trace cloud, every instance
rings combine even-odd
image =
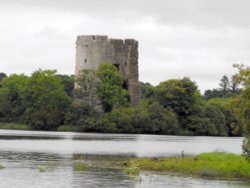
[[[230,75],[234,73],[232,63],[242,63],[249,64],[250,60],[249,52],[250,48],[249,24],[248,19],[250,15],[248,9],[250,1],[246,0],[218,0],[214,1],[208,0],[160,0],[156,2],[149,0],[126,1],[108,0],[94,0],[90,1],[78,0],[63,0],[59,1],[53,0],[10,0],[0,2],[0,33],[0,63],[2,71],[8,73],[30,73],[39,68],[48,69],[57,69],[61,73],[74,74],[75,40],[77,35],[98,34],[108,35],[113,38],[134,38],[139,41],[140,79],[155,84],[167,79],[187,76],[198,83],[202,91],[209,88],[217,87],[220,79],[224,74]]]
[[[110,0],[90,0],[92,1],[84,0],[60,0],[60,2],[57,0],[9,0],[1,3],[3,4],[19,6],[41,8],[74,12],[78,11],[79,13],[90,14],[101,17],[106,16],[110,19],[112,15],[116,15],[120,17],[125,17],[129,16],[130,12],[136,12],[145,15],[157,15],[157,16],[161,22],[169,24],[187,24],[207,26],[236,26],[249,27],[250,23],[248,19],[250,15],[249,8],[250,4],[249,0],[227,0],[218,0],[214,1],[208,0],[157,0],[157,2],[150,0],[128,0],[124,1]]]

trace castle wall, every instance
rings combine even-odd
[[[130,100],[133,105],[137,105],[139,102],[140,94],[138,76],[139,76],[138,71],[138,42],[132,39],[121,40],[119,39],[110,39],[106,36],[92,35],[86,36],[78,36],[76,43],[76,67],[75,71],[76,77],[82,69],[92,69],[97,70],[100,63],[106,62],[114,64],[119,67],[121,73],[127,82]]]

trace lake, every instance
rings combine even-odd
[[[117,160],[128,157],[163,157],[180,156],[183,150],[185,155],[192,155],[204,152],[218,151],[222,151],[240,154],[241,150],[242,138],[214,137],[173,136],[157,135],[141,135],[119,134],[101,134],[61,132],[29,131],[0,130],[0,164],[2,164],[7,168],[0,170],[0,188],[88,188],[103,187],[108,188],[112,187],[155,188],[161,188],[165,187],[170,188],[206,188],[210,187],[217,188],[239,188],[248,187],[240,182],[234,181],[210,180],[195,178],[168,173],[144,172],[140,172],[140,178],[133,179],[120,170],[106,165],[102,165],[101,161]],[[73,161],[79,157],[84,159],[89,164],[93,164],[88,171],[82,172],[73,171]],[[39,166],[43,165],[49,168],[45,172],[39,172]]]

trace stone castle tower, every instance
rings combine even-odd
[[[138,71],[138,42],[133,39],[127,39],[123,40],[119,39],[109,39],[108,36],[92,35],[88,35],[84,36],[78,36],[76,42],[76,64],[75,75],[77,76],[81,70],[86,69],[92,69],[97,70],[100,63],[111,63],[115,65],[119,70],[125,79],[125,84],[124,84],[127,88],[129,92],[130,101],[133,105],[137,105],[139,103],[140,93],[139,83],[138,76],[139,76]]]

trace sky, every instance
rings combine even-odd
[[[156,85],[165,80],[189,77],[196,82],[201,92],[207,89],[218,88],[219,82],[223,75],[230,76],[238,71],[231,66],[236,63],[250,66],[250,0],[145,0],[128,0],[124,1],[114,0],[10,0],[6,1],[0,0],[0,71],[7,74],[18,73],[30,74],[37,69],[55,69],[62,74],[74,74],[75,64],[75,42],[77,35],[107,35],[111,38],[133,38],[139,41],[139,69],[140,81],[147,82]]]

